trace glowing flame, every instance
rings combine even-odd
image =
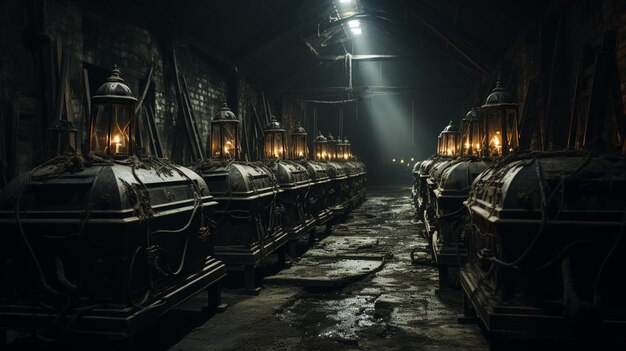
[[[113,138],[113,141],[115,145],[115,153],[120,153],[121,149],[121,139],[119,135],[115,135]]]

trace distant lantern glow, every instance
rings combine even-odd
[[[351,28],[352,33],[356,35],[360,35],[362,34],[362,30],[359,26],[358,28]]]
[[[348,22],[349,28],[359,28],[360,26],[360,21],[358,20],[351,20],[349,21]]]
[[[396,159],[394,158],[393,157],[392,162],[396,162]]]
[[[411,162],[415,161],[414,160],[413,156],[411,159]]]
[[[400,163],[403,164],[404,162],[403,158],[402,160],[401,158]]]

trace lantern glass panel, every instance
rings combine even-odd
[[[443,144],[443,137],[444,136],[440,135],[438,137],[438,144],[437,151],[438,155],[442,156],[445,155]]]
[[[284,158],[284,143],[283,132],[266,132],[265,136],[264,151],[266,158]]]
[[[444,132],[442,136],[443,155],[450,156],[458,156],[458,132]]]
[[[478,156],[480,153],[482,148],[481,121],[477,119],[472,119],[474,120],[464,121],[463,130],[463,137],[462,135],[463,143],[463,155],[468,156]]]
[[[238,142],[237,138],[238,126],[238,121],[232,122],[214,122],[211,131],[211,155],[218,158],[229,159],[238,157]]]
[[[512,108],[506,108],[504,109],[497,108],[487,110],[485,121],[486,139],[485,137],[486,149],[486,156],[500,156],[508,153],[514,150],[519,146],[516,109]]]
[[[338,159],[344,159],[344,156],[345,144],[338,142],[337,147],[337,155],[336,155]]]
[[[324,153],[324,143],[320,141],[316,141],[315,143],[314,141],[314,159],[317,160],[324,160],[326,155]]]
[[[322,143],[322,159],[325,160],[330,160],[331,155],[330,148],[331,142],[324,142],[326,143]]]
[[[331,159],[333,160],[337,160],[338,150],[338,143],[339,142],[335,141],[331,143]]]
[[[486,111],[485,122],[486,138],[485,142],[486,144],[485,148],[486,156],[500,156],[502,153],[502,123],[500,110],[496,109],[490,109]]]
[[[291,155],[292,159],[295,159],[304,158],[307,156],[306,143],[306,136],[304,135],[292,135],[292,144]]]
[[[92,123],[90,141],[90,151],[94,154],[102,157],[121,156],[128,155],[130,150],[132,131],[132,122],[133,104],[125,103],[119,103],[107,101],[94,103],[92,110]]]

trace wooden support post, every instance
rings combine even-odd
[[[60,68],[57,81],[57,94],[55,102],[56,113],[55,114],[56,120],[60,120],[63,119],[64,106],[67,107],[67,103],[66,94],[70,94],[67,90],[68,86],[67,81],[67,74],[69,70],[69,52],[62,52],[59,57],[60,62],[61,60]],[[66,116],[67,117],[69,113],[68,109]]]
[[[202,144],[202,139],[201,139],[197,124],[193,110],[192,102],[191,101],[187,83],[185,77],[181,74],[181,78],[184,95],[183,96],[186,103],[186,107],[188,112],[188,118],[190,121],[190,125],[191,125],[194,138],[197,145],[196,146],[201,159],[205,159],[205,150]]]
[[[146,75],[145,81],[145,85],[142,91],[142,93],[136,107],[135,112],[135,113],[139,113],[139,111],[142,107],[150,87],[152,83],[152,76],[154,69],[155,65],[156,64],[152,63],[151,64]]]
[[[173,62],[175,78],[175,84],[178,102],[181,115],[186,128],[187,136],[191,151],[193,160],[195,161],[203,159],[203,150],[200,139],[198,141],[197,129],[195,129],[191,106],[188,94],[187,94],[181,81],[181,75],[179,71],[178,66],[175,49],[176,48],[172,47]]]

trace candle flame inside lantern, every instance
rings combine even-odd
[[[120,153],[121,147],[121,140],[119,135],[115,135],[113,139],[113,141],[115,145],[115,153]]]

